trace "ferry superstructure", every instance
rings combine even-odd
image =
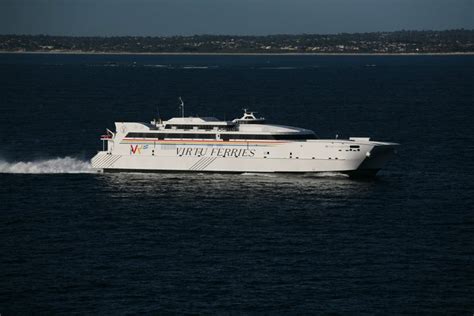
[[[149,123],[115,122],[116,132],[107,130],[107,134],[101,137],[104,143],[103,150],[98,152],[91,160],[93,168],[106,172],[176,172],[180,171],[195,172],[225,172],[242,173],[246,172],[291,173],[340,172],[355,176],[374,176],[395,152],[396,143],[372,141],[368,138],[352,137],[346,140],[340,139],[318,139],[312,130],[282,125],[267,124],[264,118],[257,118],[254,112],[244,110],[244,115],[240,118],[229,121],[221,121],[212,117],[177,117],[164,121],[158,119]]]

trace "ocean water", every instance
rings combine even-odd
[[[148,313],[196,313],[383,314],[437,314],[470,315],[474,312],[474,92],[474,56],[177,56],[0,54],[0,311],[1,315],[66,313],[109,314]],[[116,121],[149,121],[159,112],[164,119],[178,114],[178,96],[185,100],[187,113],[231,119],[240,116],[242,107],[255,110],[270,121],[313,129],[321,137],[369,136],[378,140],[401,142],[398,154],[374,180],[362,181],[331,173],[313,175],[209,174],[96,174],[87,162],[101,147],[99,136]]]

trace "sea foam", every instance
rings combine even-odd
[[[92,167],[89,161],[84,161],[70,157],[57,157],[59,158],[26,162],[21,161],[17,162],[7,162],[0,159],[0,173],[30,174],[50,174],[73,173],[97,173]]]

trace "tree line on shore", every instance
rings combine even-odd
[[[140,36],[88,37],[59,36],[41,35],[0,35],[0,51],[46,52],[94,52],[117,53],[123,52],[140,53],[282,53],[448,53],[459,52],[463,53],[474,52],[474,30],[457,29],[442,31],[407,31],[362,33],[316,34],[254,36],[224,35],[203,35],[158,37]]]

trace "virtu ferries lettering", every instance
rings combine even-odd
[[[237,158],[242,157],[253,157],[255,154],[255,149],[248,149],[214,148],[210,149],[206,148],[177,148],[176,150],[177,156],[181,157],[184,156],[195,156],[199,157],[203,156],[216,157],[233,157]]]

